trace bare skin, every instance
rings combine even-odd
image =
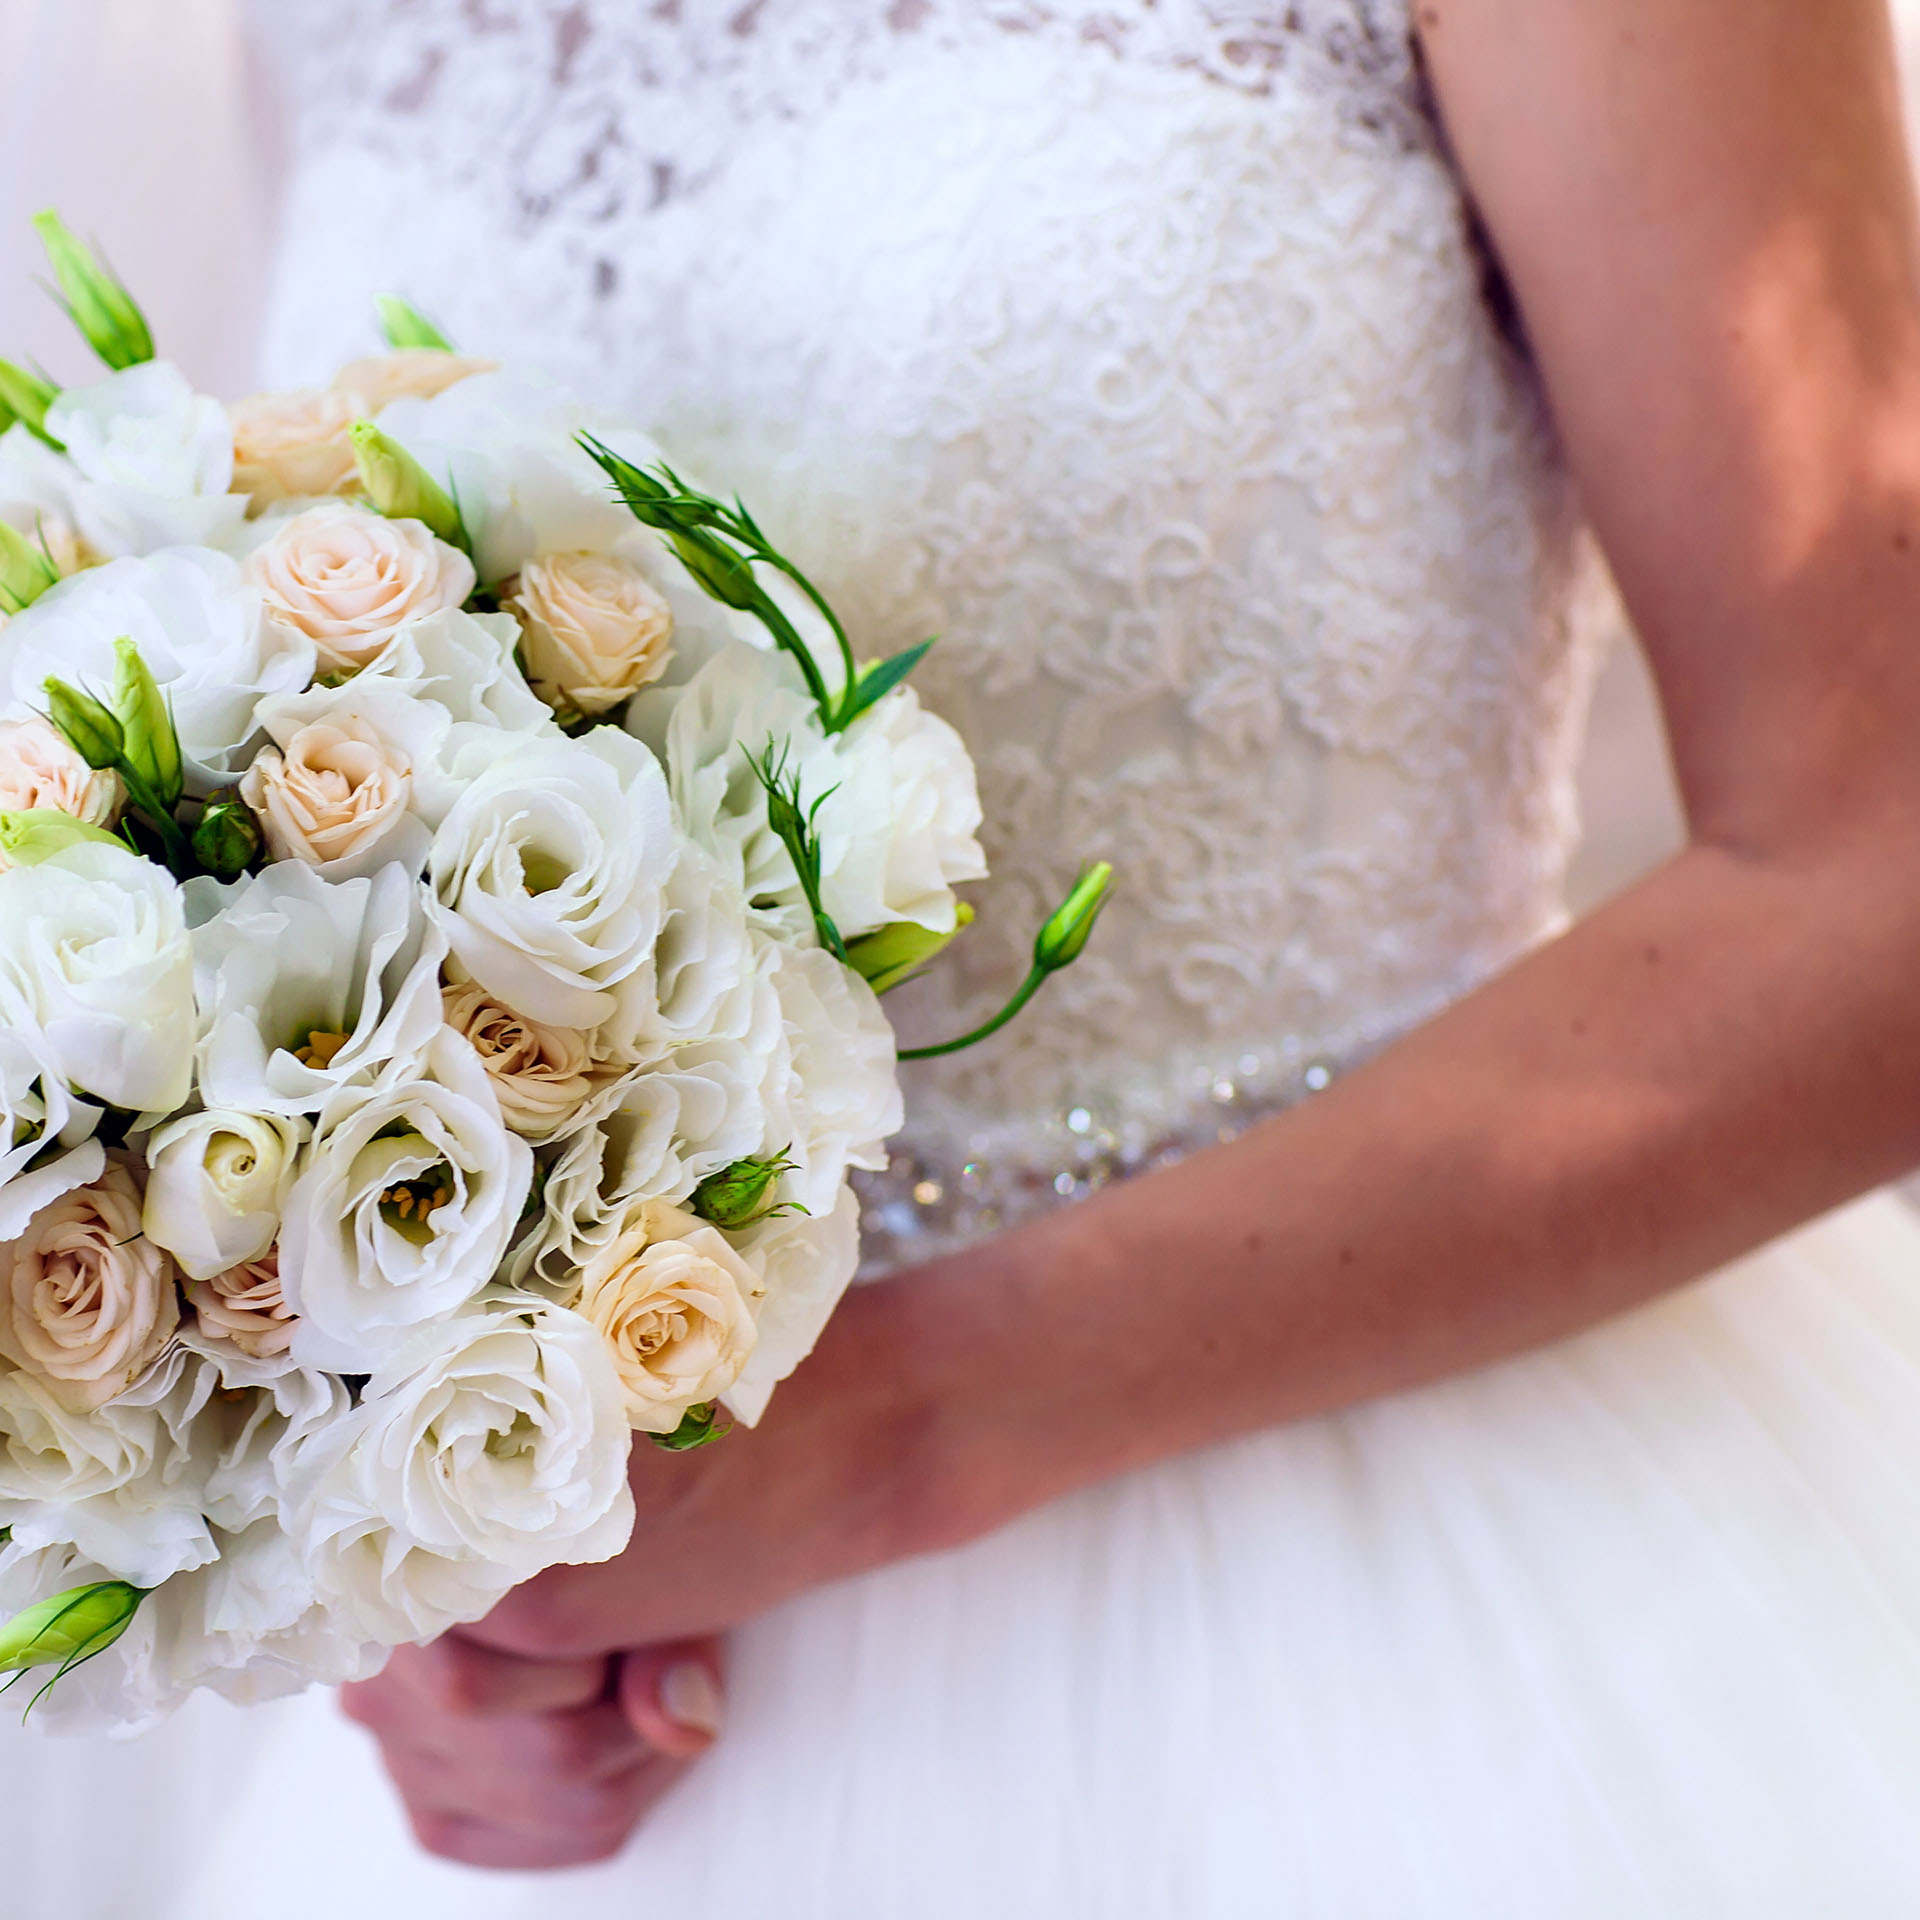
[[[718,1668],[714,1635],[816,1584],[973,1537],[1073,1488],[1188,1450],[1481,1366],[1625,1310],[1920,1162],[1920,262],[1883,5],[1868,0],[1432,0],[1418,24],[1455,151],[1519,297],[1568,454],[1659,681],[1691,833],[1686,850],[1638,887],[1324,1095],[1239,1140],[962,1257],[854,1295],[760,1429],[691,1456],[635,1455],[642,1553],[537,1579],[463,1636],[400,1657],[348,1707],[379,1733],[424,1845],[484,1865],[551,1865],[610,1852],[710,1734],[667,1710],[660,1676],[688,1657]]]

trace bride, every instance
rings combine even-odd
[[[203,1754],[178,1916],[945,1916],[1176,1920],[1909,1912],[1920,1893],[1920,1228],[1885,1194],[1775,1239],[1920,1159],[1920,259],[1879,0],[1375,0],[253,0],[287,162],[267,374],[295,381],[359,348],[372,293],[402,291],[473,348],[531,360],[637,416],[753,506],[882,651],[940,630],[925,686],[975,748],[1000,838],[979,924],[913,1010],[914,1038],[958,1032],[1017,968],[1019,934],[1083,856],[1111,858],[1126,882],[1095,949],[1024,1031],[916,1079],[896,1166],[865,1198],[875,1266],[759,1432],[633,1464],[642,1522],[621,1561],[557,1573],[355,1693],[418,1839],[376,1782],[374,1747],[317,1699],[262,1723],[264,1745]],[[1585,526],[1597,533],[1656,669],[1691,831],[1682,854],[1570,933],[1559,918],[1573,748],[1607,610]]]

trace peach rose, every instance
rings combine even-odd
[[[371,661],[402,626],[466,602],[477,581],[470,559],[413,521],[390,521],[370,511],[342,502],[319,506],[287,520],[247,563],[250,576],[262,593],[270,617],[313,640],[325,670],[353,672]]]
[[[469,377],[497,370],[497,362],[426,348],[402,349],[357,361],[343,369],[334,382],[335,390],[357,397],[368,415],[376,414],[396,400],[407,397],[432,399]]]
[[[352,492],[356,477],[355,453],[347,431],[366,411],[358,395],[335,390],[306,390],[253,396],[229,408],[235,447],[234,491],[250,494],[254,513],[281,500]]]
[[[115,1163],[92,1185],[71,1190],[34,1215],[19,1238],[0,1249],[0,1354],[43,1382],[56,1397],[77,1411],[91,1411],[127,1390],[169,1346],[179,1321],[173,1264],[143,1233],[141,1193],[125,1167]]]
[[[672,657],[673,614],[667,602],[635,566],[613,556],[563,552],[525,566],[503,604],[519,618],[523,631],[523,654],[529,683],[551,707],[587,715],[602,713],[662,674]]]
[[[290,1345],[299,1319],[283,1296],[277,1245],[265,1254],[203,1282],[187,1282],[186,1291],[202,1330],[211,1337],[223,1339],[254,1359],[268,1359],[284,1353]]]
[[[515,1013],[475,984],[459,984],[443,988],[446,1021],[473,1046],[489,1076],[507,1126],[536,1141],[550,1139],[593,1092],[593,1058],[587,1036],[577,1030],[548,1026]]]
[[[673,1432],[690,1407],[718,1398],[739,1378],[758,1336],[751,1303],[764,1291],[758,1277],[720,1232],[679,1209],[656,1201],[641,1208],[632,1224],[582,1269],[580,1295],[573,1305],[605,1339],[626,1398],[629,1424],[638,1431]]]
[[[368,855],[390,838],[407,815],[413,788],[412,774],[404,759],[363,720],[349,719],[343,722],[315,722],[295,730],[283,748],[262,747],[240,781],[241,798],[256,813],[272,859],[326,866]]]
[[[124,789],[117,773],[92,769],[47,720],[33,719],[0,723],[0,812],[47,810],[64,813],[93,827],[112,827],[124,801]],[[6,867],[5,855],[0,855],[0,871]]]

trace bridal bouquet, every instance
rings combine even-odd
[[[683,1449],[755,1420],[819,1335],[858,1260],[851,1169],[879,1167],[901,1113],[894,1038],[877,996],[927,962],[971,917],[953,889],[984,874],[973,767],[959,738],[907,685],[924,649],[864,663],[824,599],[747,512],[686,484],[642,434],[536,382],[463,356],[400,302],[383,304],[390,351],[347,367],[329,387],[220,406],[159,360],[139,307],[51,215],[39,222],[67,306],[109,374],[71,391],[0,361],[0,1453],[0,1671],[51,1670],[63,1724],[134,1729],[202,1686],[243,1701],[372,1672],[389,1648],[477,1617],[539,1569],[618,1553],[633,1525],[625,1464],[634,1431]],[[1040,930],[1031,974],[989,1032],[1083,946],[1108,884],[1095,868]]]

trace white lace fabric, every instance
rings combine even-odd
[[[1088,956],[997,1042],[912,1075],[908,1135],[870,1218],[886,1259],[980,1232],[1288,1100],[1485,977],[1552,927],[1573,826],[1570,774],[1600,623],[1582,616],[1583,547],[1528,377],[1488,316],[1465,211],[1423,113],[1402,0],[730,0],[335,0],[253,0],[289,104],[290,197],[268,372],[308,380],[364,344],[371,294],[403,291],[477,351],[536,363],[652,424],[694,469],[734,489],[842,608],[870,654],[941,634],[919,683],[979,758],[994,878],[978,895],[980,922],[901,1003],[909,1039],[968,1027],[1021,977],[1033,928],[1085,859],[1111,859],[1121,886]]]

